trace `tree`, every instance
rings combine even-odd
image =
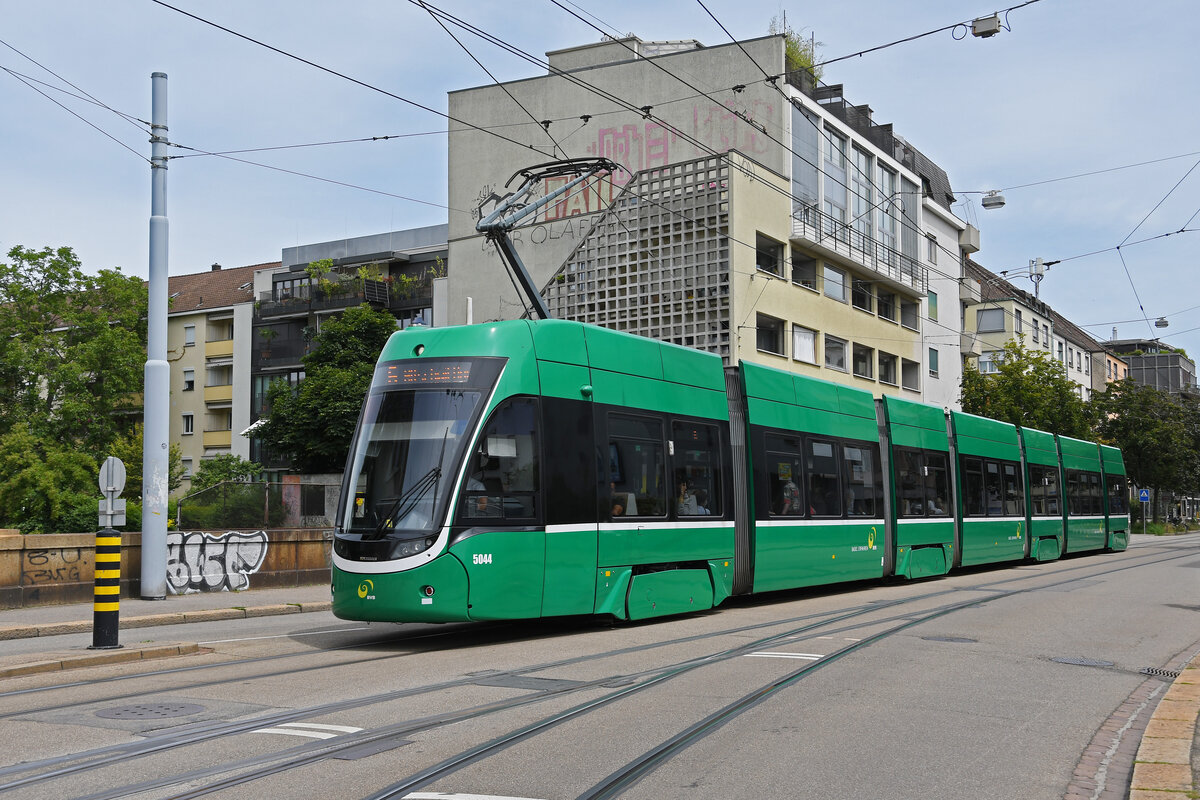
[[[98,456],[121,430],[127,417],[113,413],[128,406],[141,389],[145,357],[147,290],[140,279],[107,269],[93,275],[85,274],[71,248],[29,250],[17,245],[8,252],[9,263],[0,262],[0,435],[26,422],[35,437],[72,444]]]
[[[262,469],[258,463],[245,460],[240,455],[225,453],[202,461],[193,476],[190,494],[194,494],[223,482],[248,482],[258,477]]]
[[[1193,400],[1182,403],[1166,393],[1152,387],[1138,384],[1129,378],[1109,385],[1105,392],[1093,398],[1093,405],[1099,416],[1097,430],[1103,439],[1121,448],[1129,478],[1137,486],[1153,489],[1155,493],[1154,512],[1156,522],[1159,515],[1158,493],[1163,490],[1184,491],[1195,488],[1200,468],[1200,452],[1197,447],[1200,430],[1197,407]]]
[[[1013,424],[1077,438],[1090,438],[1093,412],[1079,396],[1077,385],[1068,379],[1065,368],[1043,351],[1026,349],[1021,341],[1010,340],[996,358],[997,372],[986,375],[971,367],[964,369],[962,384],[962,407],[966,412],[1008,422]]]
[[[369,388],[376,360],[391,334],[396,330],[395,319],[385,311],[374,309],[364,304],[326,321],[314,338],[315,349],[303,359],[306,376],[295,388],[281,381],[272,384],[267,393],[269,412],[257,433],[269,449],[290,459],[296,469],[306,472],[342,472],[362,402]]]
[[[64,521],[81,503],[90,502],[94,514],[98,512],[99,489],[96,482],[98,467],[91,457],[71,447],[49,438],[38,438],[31,430],[31,426],[17,424],[0,437],[0,527],[14,527],[25,533],[59,532],[63,529]],[[93,516],[89,528],[93,530],[98,520]]]

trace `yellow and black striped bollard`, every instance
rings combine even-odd
[[[95,561],[93,643],[89,649],[116,649],[122,647],[118,642],[120,581],[121,573],[120,564],[121,542],[120,532],[108,527],[96,534]]]

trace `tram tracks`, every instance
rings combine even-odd
[[[503,673],[512,675],[536,672],[590,660],[783,625],[804,624],[721,651],[639,672],[634,672],[408,720],[370,731],[176,774],[91,794],[90,800],[120,796],[225,776],[171,797],[196,797],[247,783],[333,757],[368,744],[384,743],[452,724],[621,683],[625,685],[563,711],[555,712],[494,740],[463,751],[413,775],[373,797],[399,797],[559,725],[706,666],[728,660],[771,645],[824,631],[848,632],[859,628],[898,623],[825,656],[757,689],[651,749],[580,797],[612,797],[694,742],[785,687],[855,651],[934,618],[1000,598],[1087,580],[1153,563],[1194,556],[1191,552],[1164,557],[1148,554],[1097,572],[1091,562],[1066,568],[1076,576],[1015,589],[998,589],[1002,585],[1044,576],[1029,572],[975,585],[950,587],[888,602],[872,602],[847,609],[759,623],[539,664]],[[267,726],[468,685],[477,679],[468,675],[456,680],[266,715],[239,722],[216,722],[193,726],[181,735],[164,734],[148,740],[2,769],[0,775],[27,774],[0,786],[0,791],[43,783],[62,777]],[[988,592],[987,596],[946,604],[919,614],[890,615],[847,626],[846,622],[941,596],[964,592]],[[402,657],[382,656],[375,660]]]

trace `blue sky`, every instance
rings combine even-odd
[[[1043,299],[1098,338],[1160,335],[1200,357],[1200,286],[1192,253],[1200,244],[1200,225],[1200,159],[1200,105],[1195,82],[1200,64],[1192,33],[1200,14],[1193,0],[1165,0],[1133,6],[1106,0],[1041,0],[1006,15],[1008,28],[986,41],[952,30],[828,65],[823,80],[844,85],[847,99],[863,104],[946,170],[961,202],[956,212],[982,229],[981,263],[1026,289],[1029,259],[1059,260],[1040,287]],[[446,177],[444,120],[432,113],[281,56],[147,0],[38,2],[0,1],[0,66],[74,93],[52,71],[115,110],[146,121],[150,114],[150,72],[169,74],[169,138],[176,144],[212,152],[388,136],[403,138],[240,154],[275,170],[210,156],[179,158],[169,164],[170,273],[277,260],[283,247],[446,221]],[[35,83],[40,90],[105,132],[101,133],[6,72],[0,72],[0,248],[70,245],[90,269],[115,266],[146,276],[150,185],[146,131],[108,110]],[[445,111],[447,91],[492,82],[423,10],[404,0],[365,0],[346,3],[177,0],[173,5],[432,109]],[[788,5],[766,0],[705,0],[706,7],[739,39],[765,35],[770,20],[784,12],[791,27],[815,35],[822,59],[833,59],[1004,9],[960,0],[868,0]],[[534,55],[599,39],[599,32],[548,0],[505,2],[444,0],[436,5]],[[728,38],[696,0],[625,3],[559,0],[604,30],[654,39],[696,39],[711,46]],[[488,69],[503,81],[538,74],[537,67],[456,31]],[[977,192],[1003,188],[1008,204],[999,211],[982,211]],[[1043,181],[1150,161],[1158,163],[1049,183]],[[1154,330],[1146,318],[1168,317],[1170,328]],[[363,188],[354,188],[279,171],[288,170]]]

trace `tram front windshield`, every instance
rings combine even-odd
[[[341,528],[343,533],[356,534],[367,540],[408,533],[422,535],[440,529],[465,445],[478,416],[478,409],[484,393],[480,387],[457,381],[414,380],[391,389],[398,382],[379,379],[382,367],[376,371],[375,387],[366,402],[346,481],[347,494]]]

